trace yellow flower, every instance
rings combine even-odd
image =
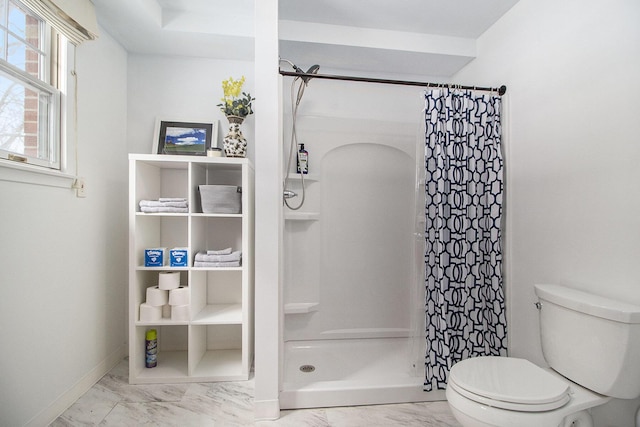
[[[227,116],[232,115],[243,117],[253,113],[251,102],[254,100],[249,94],[242,92],[242,88],[245,82],[245,76],[242,76],[240,79],[236,80],[231,77],[228,79],[222,81],[223,94],[222,103],[218,105]]]
[[[240,96],[242,87],[245,81],[245,77],[243,76],[238,80],[234,80],[231,76],[229,79],[222,82],[224,95],[225,99],[228,98],[236,98]]]

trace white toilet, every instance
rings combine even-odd
[[[588,409],[605,403],[612,398],[632,399],[640,396],[640,307],[557,285],[535,285],[535,292],[539,299],[540,329],[543,354],[551,369],[541,368],[526,360],[508,357],[480,357],[463,360],[451,367],[446,396],[456,419],[465,427],[593,427],[593,422]]]

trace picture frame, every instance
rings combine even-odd
[[[208,149],[217,147],[218,121],[193,121],[167,120],[158,118],[155,129],[152,153],[166,155],[185,155],[206,156]]]

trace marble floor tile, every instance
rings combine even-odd
[[[189,386],[188,384],[154,384],[132,385],[128,383],[128,361],[124,360],[102,378],[97,384],[120,395],[122,401],[131,402],[171,401],[180,401],[184,395]]]
[[[327,419],[331,427],[374,427],[397,426],[444,427],[458,427],[459,423],[455,420],[446,402],[423,402],[416,403],[397,404],[330,408],[326,408]]]
[[[208,414],[215,419],[216,425],[229,426],[241,426],[252,425],[254,417],[253,408],[253,380],[250,381],[210,383],[206,383],[192,384],[185,394],[181,404],[195,411]]]
[[[446,402],[408,403],[404,404],[288,410],[282,410],[279,420],[254,422],[253,405],[254,381],[206,383],[137,385],[128,385],[128,361],[124,359],[50,425],[54,427],[98,426],[111,427],[137,427],[142,426],[165,427],[240,427],[244,426],[273,427],[393,427],[399,426],[442,427],[459,427]]]
[[[81,397],[60,417],[53,422],[50,426],[57,427],[61,427],[83,425],[98,425],[109,413],[121,399],[118,394],[97,384]]]
[[[274,426],[281,427],[331,427],[327,419],[326,412],[324,408],[319,409],[282,410],[279,419],[275,421],[263,421],[255,422],[255,427],[270,427]]]

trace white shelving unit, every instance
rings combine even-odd
[[[129,256],[129,350],[130,384],[248,380],[253,357],[253,245],[254,222],[253,188],[254,176],[253,167],[247,159],[131,154],[129,158],[130,187],[129,191],[130,233]],[[189,287],[190,311],[189,320],[174,321],[169,318],[151,322],[140,321],[139,307],[145,300],[147,287],[157,286],[160,271],[176,271],[180,273],[180,285]],[[198,186],[203,185],[234,185],[242,187],[242,212],[238,214],[211,214],[202,212]],[[144,249],[156,247],[184,247],[188,249],[189,259],[187,267],[169,267],[169,262],[163,267],[144,267]],[[206,268],[193,267],[195,254],[209,249],[221,249],[228,247],[242,251],[241,267]],[[185,197],[189,203],[189,213],[141,213],[138,205],[141,200],[156,200],[161,197]],[[158,331],[158,362],[155,368],[145,368],[145,333],[152,328]]]

